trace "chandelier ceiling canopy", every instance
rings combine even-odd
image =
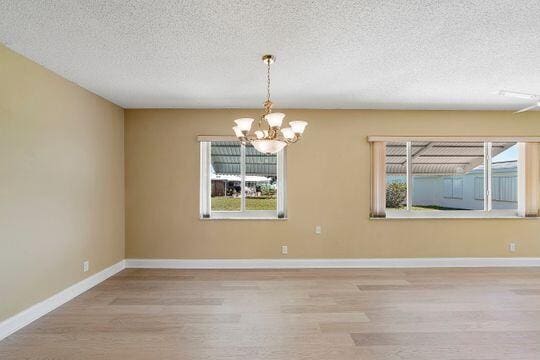
[[[263,153],[270,154],[274,154],[278,152],[288,145],[296,142],[300,139],[308,123],[305,121],[298,120],[289,122],[288,127],[282,127],[283,120],[285,117],[285,113],[273,113],[272,110],[273,103],[270,99],[270,66],[275,60],[274,55],[265,55],[261,58],[267,66],[267,94],[265,102],[263,104],[264,108],[264,112],[258,120],[258,129],[252,135],[250,132],[254,118],[241,118],[234,121],[237,124],[233,128],[235,134],[243,144],[252,144],[254,148]]]

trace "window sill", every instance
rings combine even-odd
[[[501,210],[489,212],[471,210],[459,211],[460,210],[452,211],[417,211],[395,210],[389,210],[386,217],[371,217],[372,220],[391,220],[428,219],[508,219],[538,219],[538,217],[525,217],[517,215],[515,211],[512,210],[508,211]]]
[[[241,211],[212,211],[210,217],[204,218],[199,218],[202,220],[285,220],[288,218],[278,218],[276,211],[266,210],[259,210],[253,211],[248,210],[243,212]]]
[[[204,221],[208,221],[219,220],[217,221],[224,220],[234,220],[232,221],[241,220],[239,221],[246,220],[260,220],[269,221],[267,220],[274,221],[284,221],[289,219],[287,218],[267,217],[211,217],[209,218],[199,218],[199,219]]]

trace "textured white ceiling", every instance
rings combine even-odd
[[[518,109],[529,102],[493,95],[496,90],[506,89],[540,94],[540,0],[408,0],[316,1],[312,0],[266,1],[257,0],[137,1],[132,0],[56,1],[0,0],[0,39],[5,45],[84,87],[126,108],[157,107],[219,108],[226,107],[260,107],[265,95],[265,68],[259,57],[266,52],[276,54],[277,61],[273,68],[272,87],[273,100],[278,108],[377,108],[400,109]]]

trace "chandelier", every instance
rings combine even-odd
[[[273,104],[270,99],[270,66],[275,60],[274,55],[265,55],[261,58],[267,66],[267,95],[264,104],[264,112],[258,120],[258,130],[254,131],[254,134],[249,134],[254,120],[253,118],[241,118],[234,121],[237,124],[233,128],[235,134],[243,144],[251,144],[254,148],[260,152],[268,154],[275,154],[289,144],[297,142],[301,137],[308,123],[305,121],[290,121],[288,127],[282,127],[282,123],[285,116],[285,113],[272,113],[272,108]]]

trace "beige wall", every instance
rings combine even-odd
[[[119,261],[124,258],[124,192],[123,149],[123,110],[107,101],[83,89],[0,45],[0,320],[16,313]],[[90,271],[83,274],[81,262],[87,258],[90,262]]]
[[[370,148],[365,138],[369,135],[482,135],[487,136],[540,135],[540,113],[536,112],[514,115],[508,112],[318,110],[286,110],[288,117],[309,120],[304,140],[288,149],[288,221],[199,220],[199,150],[196,135],[231,135],[232,120],[238,117],[258,115],[256,110],[126,110],[126,258],[280,258],[280,244],[289,245],[289,258],[449,257],[508,257],[507,245],[511,240],[519,243],[515,256],[540,256],[540,220],[516,219],[392,220],[369,220],[370,188]],[[314,228],[319,223],[323,228],[323,235],[314,235]]]

